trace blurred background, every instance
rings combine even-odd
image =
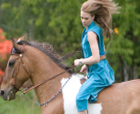
[[[80,19],[80,10],[81,4],[86,0],[24,0],[0,0],[0,76],[3,76],[10,53],[12,46],[10,39],[12,37],[17,39],[21,36],[25,35],[28,39],[37,41],[42,42],[47,42],[52,45],[57,52],[62,56],[71,51],[75,49],[80,49],[81,45],[81,36],[83,29]],[[140,6],[140,0],[114,0],[121,8],[119,14],[113,15],[113,26],[114,34],[112,39],[108,41],[108,38],[104,38],[107,58],[115,73],[116,82],[120,82],[140,78]],[[8,102],[3,101],[0,97],[0,114],[3,114],[3,111],[6,114],[22,114],[26,110],[27,110],[26,114],[30,114],[32,113],[36,114],[40,113],[39,105],[38,107],[35,102],[37,100],[34,92],[30,92],[29,95],[26,95],[14,101]],[[82,58],[82,52],[76,52],[70,57],[63,62],[70,66],[75,58]]]

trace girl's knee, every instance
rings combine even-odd
[[[84,103],[83,102],[85,103],[88,102],[88,99],[82,97],[77,95],[76,98],[76,104],[80,103]]]

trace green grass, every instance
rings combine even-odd
[[[37,98],[34,92],[33,91],[28,93],[24,95],[22,95],[22,96],[18,98],[18,97],[15,99],[11,101],[4,101],[1,96],[0,99],[0,114],[41,114],[40,107],[36,104]]]

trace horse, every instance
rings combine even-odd
[[[59,54],[54,51],[53,47],[48,44],[41,43],[30,41],[32,42],[26,41],[20,41],[20,43],[16,43],[15,39],[12,39],[13,44],[13,48],[11,52],[11,55],[8,61],[7,66],[1,85],[0,95],[1,95],[5,101],[9,98],[9,100],[15,99],[16,93],[24,82],[26,82],[30,78],[33,84],[38,86],[34,87],[36,93],[41,110],[41,114],[78,114],[76,104],[75,98],[77,94],[79,89],[82,85],[86,79],[85,79],[83,74],[77,73],[72,72],[69,67],[60,62],[60,58]],[[97,98],[98,100],[94,103],[88,103],[88,114],[140,114],[140,79],[128,81],[127,82],[115,83],[109,86],[104,89],[99,93]]]

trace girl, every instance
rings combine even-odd
[[[76,66],[83,65],[80,72],[85,73],[87,73],[87,80],[81,87],[76,97],[76,101],[78,112],[78,114],[87,114],[87,107],[88,101],[91,103],[97,101],[97,96],[100,91],[106,87],[114,83],[114,73],[107,60],[106,61],[105,52],[103,39],[103,35],[107,37],[107,38],[111,38],[112,32],[111,26],[112,22],[112,20],[111,15],[117,13],[117,12],[119,8],[112,0],[88,0],[82,4],[81,11],[81,21],[83,25],[84,29],[82,36],[82,43],[81,41],[83,58],[74,60],[74,65]]]

